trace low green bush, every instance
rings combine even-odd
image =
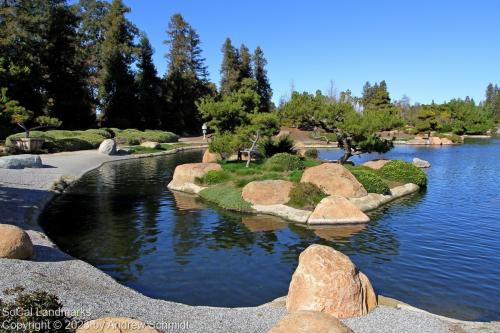
[[[275,171],[285,171],[302,170],[305,166],[303,162],[300,157],[286,153],[278,153],[270,158],[265,162],[264,167],[266,170]]]
[[[290,192],[290,199],[287,205],[297,208],[313,210],[320,201],[327,196],[319,187],[311,183],[296,183]]]
[[[419,168],[410,163],[404,161],[398,160],[393,160],[386,164],[380,169],[378,170],[378,174],[384,178],[388,180],[404,183],[413,183],[422,187],[427,185],[427,177],[426,173]]]
[[[102,141],[112,137],[111,133],[102,129],[88,129],[90,130],[80,131],[54,130],[48,131],[32,131],[30,134],[31,137],[45,138],[44,146],[41,148],[51,152],[74,151],[79,150],[94,149],[98,147]],[[12,135],[7,138],[6,143],[7,145],[11,145],[15,139],[25,137],[25,132]]]
[[[374,170],[362,167],[351,167],[350,171],[369,193],[390,194],[390,189],[388,185]]]
[[[221,207],[225,209],[238,211],[243,212],[251,212],[252,210],[251,204],[247,202],[242,198],[241,191],[233,187],[224,184],[220,184],[202,190],[199,194],[202,198],[208,201],[216,204]]]
[[[223,183],[228,181],[231,177],[229,173],[223,170],[211,170],[206,174],[202,177],[196,178],[197,183],[204,185],[211,185]]]
[[[60,302],[57,296],[48,293],[44,291],[25,292],[24,288],[16,287],[16,288],[5,290],[3,294],[15,298],[11,301],[5,301],[0,298],[0,324],[1,322],[0,332],[26,332],[49,333],[60,333],[73,332],[77,326],[77,322],[75,321],[63,311],[63,306]]]
[[[142,131],[134,129],[127,129],[123,130],[115,129],[111,129],[115,134],[117,143],[120,144],[138,145],[143,142],[147,141],[151,141],[163,143],[169,143],[178,141],[178,136],[173,133],[164,131],[156,130],[148,130]]]
[[[305,157],[309,158],[314,159],[318,158],[319,154],[319,152],[318,150],[313,148],[314,149],[307,149],[304,154]]]
[[[270,157],[279,153],[283,153],[294,154],[296,153],[294,147],[294,141],[288,136],[283,136],[278,138],[272,139],[274,138],[268,138],[259,142],[258,146],[258,150],[262,155],[266,157]]]

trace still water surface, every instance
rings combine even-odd
[[[317,243],[329,245],[349,255],[359,268],[368,275],[378,293],[396,298],[435,313],[468,320],[500,320],[500,139],[470,141],[462,146],[432,148],[399,146],[384,156],[366,156],[354,162],[383,157],[410,161],[416,156],[431,162],[432,166],[428,171],[429,187],[424,191],[393,203],[369,214],[372,220],[368,225],[311,229],[276,218],[262,215],[244,215],[222,210],[191,196],[173,193],[166,188],[176,164],[201,161],[201,152],[186,152],[178,155],[120,162],[106,165],[87,174],[47,208],[40,220],[50,237],[65,251],[103,270],[121,282],[149,296],[195,305],[238,307],[258,305],[285,295],[300,252],[310,244]],[[321,158],[332,159],[339,157],[339,150],[326,150],[321,153]]]

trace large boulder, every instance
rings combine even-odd
[[[289,288],[286,304],[288,311],[292,313],[303,310],[324,312],[340,319],[349,318],[364,315],[376,307],[377,299],[372,286],[367,278],[356,267],[347,256],[327,246],[314,244],[310,246],[300,254],[298,266],[293,275]]]
[[[351,198],[348,200],[352,203],[362,211],[364,212],[369,211],[375,209],[388,202],[392,200],[392,198],[390,195],[386,195],[373,193],[369,193],[368,195],[363,197],[357,198]]]
[[[205,163],[215,163],[218,161],[222,160],[222,156],[218,153],[213,153],[206,149],[203,155],[202,162]]]
[[[33,255],[33,245],[30,238],[26,232],[22,229],[18,227],[12,225],[4,224],[0,224],[0,258],[13,259],[19,259],[23,260],[31,258]]]
[[[415,157],[412,162],[414,163],[412,164],[419,168],[427,168],[431,167],[430,161],[429,163],[428,161]]]
[[[15,155],[0,157],[0,168],[11,169],[36,168],[41,168],[43,167],[41,159],[39,155],[27,154],[22,154],[20,155]]]
[[[195,179],[202,177],[210,171],[218,171],[222,170],[221,166],[216,163],[189,163],[187,164],[178,165],[175,170],[172,181],[168,184],[168,188],[174,190],[191,193],[197,193],[203,189],[203,188],[195,184]]]
[[[362,165],[370,168],[374,170],[378,170],[381,168],[391,160],[371,160],[373,161],[368,161],[364,163]]]
[[[433,136],[432,135],[429,139],[429,144],[432,145],[441,145],[442,143],[442,142],[441,138]]]
[[[285,204],[290,200],[289,195],[294,183],[289,181],[279,180],[265,180],[263,181],[254,181],[247,184],[242,191],[242,196],[244,200],[250,203],[260,205],[264,205]]]
[[[415,138],[407,141],[406,143],[409,145],[425,145],[429,144],[429,140],[420,136],[416,136]]]
[[[76,333],[158,333],[160,332],[153,328],[138,320],[128,318],[120,317],[104,317],[95,320],[89,321],[81,325],[76,331]]]
[[[112,155],[116,154],[117,148],[116,143],[114,139],[106,139],[104,140],[103,140],[98,149],[98,152],[102,154],[108,155]]]
[[[300,311],[286,315],[276,326],[275,326],[267,333],[353,333],[353,331],[345,325],[338,319],[328,314],[315,311]]]
[[[365,214],[355,205],[345,198],[338,196],[330,196],[321,200],[309,218],[307,223],[311,225],[326,224],[338,224],[361,223],[365,223],[370,221],[369,217]]]
[[[344,197],[361,197],[367,195],[367,192],[361,183],[342,165],[334,163],[324,163],[318,166],[307,168],[304,172],[300,182],[309,182],[314,184],[323,189],[324,192],[330,195],[336,195]]]
[[[149,141],[145,141],[140,144],[140,146],[147,148],[154,149],[159,149],[161,146],[159,142]]]
[[[442,138],[441,139],[441,144],[444,145],[453,145],[454,143],[451,139],[444,137]]]

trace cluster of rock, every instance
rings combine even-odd
[[[302,175],[301,182],[314,184],[322,189],[328,196],[321,201],[312,212],[307,210],[297,209],[286,205],[290,199],[290,193],[294,185],[292,182],[283,180],[267,180],[250,182],[242,190],[242,198],[247,202],[251,203],[253,208],[256,212],[278,216],[292,221],[314,225],[328,225],[366,223],[370,220],[365,212],[376,208],[393,200],[417,191],[419,187],[413,183],[391,188],[391,194],[387,195],[368,193],[361,183],[354,177],[352,173],[343,166],[335,163],[324,163],[318,166],[307,168]],[[195,183],[196,179],[201,177],[213,170],[222,170],[220,165],[211,161],[220,159],[220,155],[205,153],[202,163],[192,163],[177,166],[174,172],[173,179],[168,185],[168,189],[197,194],[206,187],[199,186]],[[377,170],[390,161],[384,160],[366,162],[365,165]]]
[[[446,137],[438,137],[434,136],[426,137],[422,135],[416,135],[415,138],[406,142],[409,145],[453,145],[454,143],[452,140]]]
[[[366,275],[359,271],[348,257],[332,248],[321,245],[311,245],[300,254],[298,266],[293,274],[286,301],[286,307],[289,313],[274,327],[269,331],[270,333],[293,332],[325,332],[342,333],[353,332],[348,327],[341,323],[339,319],[345,319],[365,315],[377,307],[377,297],[371,284]]]

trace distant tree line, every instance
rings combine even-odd
[[[194,28],[179,14],[173,15],[169,21],[165,43],[170,48],[165,57],[169,67],[164,76],[159,77],[152,59],[154,51],[146,35],[125,17],[130,9],[120,0],[109,2],[102,0],[81,0],[72,6],[65,0],[5,0],[0,2],[0,88],[6,88],[6,97],[15,101],[38,116],[58,117],[64,129],[81,129],[99,126],[125,128],[173,130],[178,133],[198,133],[204,120],[197,105],[200,100],[208,98],[219,100],[244,88],[255,94],[255,106],[259,112],[269,112],[272,108],[271,98],[272,94],[265,67],[267,62],[258,46],[253,55],[243,44],[239,50],[232,48],[229,38],[223,46],[224,58],[221,71],[222,77],[220,91],[209,81],[207,68],[202,54],[200,37]],[[0,131],[7,131],[6,118],[0,112]]]

